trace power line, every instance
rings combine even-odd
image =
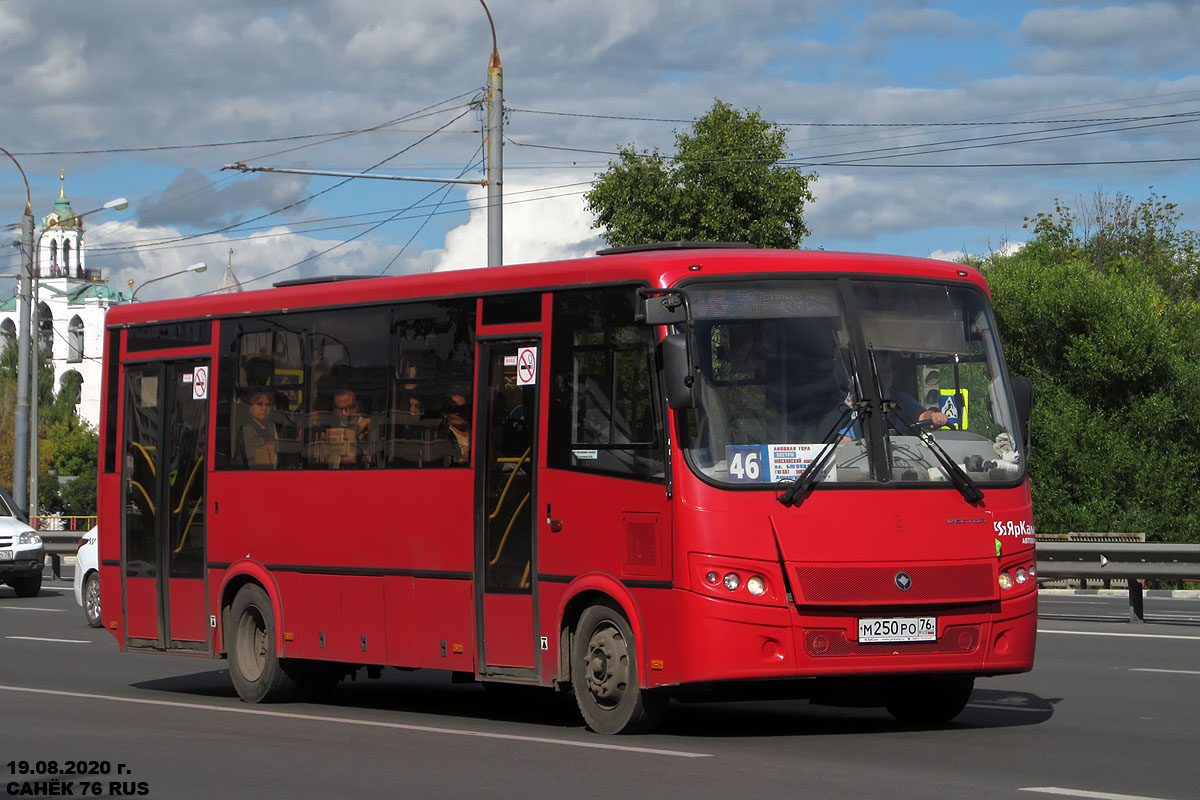
[[[197,143],[135,147],[95,148],[91,149],[13,152],[14,154],[33,157],[46,156],[100,155],[111,154],[142,153],[217,148],[316,139],[324,139],[331,141],[351,136],[383,130],[402,123],[454,110],[463,106],[455,106],[427,114],[422,113],[480,91],[476,88],[469,91],[386,122],[364,128],[285,136]]]
[[[1133,122],[1182,116],[1193,116],[1198,112],[1181,112],[1176,114],[1080,118],[1013,120],[948,121],[940,122],[927,121],[893,122],[818,122],[814,121],[792,122],[763,121],[778,127],[859,128],[976,127],[1080,123],[1105,124],[1117,122]],[[697,119],[666,118],[597,114],[529,109],[508,108],[509,112],[569,117],[597,119],[675,123],[694,123]]]

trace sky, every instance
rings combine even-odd
[[[845,0],[489,0],[504,76],[504,262],[513,263],[585,256],[605,245],[585,205],[584,192],[622,146],[673,153],[676,136],[719,99],[787,129],[788,162],[816,175],[803,247],[949,258],[1009,251],[1028,238],[1025,220],[1061,201],[1077,209],[1099,193],[1143,200],[1153,193],[1179,205],[1186,228],[1200,223],[1200,1],[1124,2]],[[210,269],[157,282],[138,298],[197,295],[215,288],[227,263],[248,290],[277,281],[332,274],[391,275],[486,265],[485,191],[481,186],[233,171],[231,165],[481,181],[484,175],[483,97],[492,42],[480,0],[238,0],[106,2],[3,0],[0,17],[0,146],[11,152],[28,177],[38,231],[62,187],[77,214],[127,196],[128,210],[90,213],[84,238],[87,263],[123,289],[204,261]],[[0,222],[19,224],[26,191],[16,166],[0,157]],[[0,275],[17,273],[18,250],[5,248]]]

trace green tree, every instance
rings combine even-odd
[[[1047,532],[1096,530],[1144,532],[1157,539],[1200,542],[1200,509],[1194,501],[1200,482],[1200,308],[1194,288],[1194,232],[1178,229],[1178,210],[1152,195],[1148,202],[1124,207],[1136,213],[1080,217],[1059,202],[1054,213],[1037,215],[1029,221],[1034,234],[1024,249],[1011,256],[987,258],[981,265],[989,281],[1012,372],[1029,375],[1035,386],[1031,472],[1037,526]]]
[[[79,396],[79,375],[68,372],[59,391],[54,393],[52,366],[42,353],[38,370],[38,506],[43,512],[85,515],[95,514],[98,434],[87,422],[79,418],[76,408]],[[17,348],[10,345],[0,355],[0,479],[5,487],[11,487],[13,480],[13,450],[17,376]]]
[[[757,111],[741,112],[717,99],[711,109],[694,123],[691,133],[676,133],[677,154],[667,157],[656,150],[639,152],[631,145],[619,149],[619,160],[599,175],[585,199],[607,244],[621,246],[679,240],[712,241],[740,241],[773,248],[796,248],[809,232],[803,217],[804,204],[814,201],[809,186],[818,177],[785,164],[786,130],[763,120]]]

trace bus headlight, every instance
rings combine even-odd
[[[751,577],[746,584],[747,591],[752,595],[759,596],[765,592],[765,583],[762,577],[756,575]]]
[[[1006,571],[1002,571],[999,575],[998,581],[999,587],[1003,590],[1011,589],[1013,585],[1013,579],[1011,574]]]
[[[724,585],[728,590],[733,591],[739,588],[741,581],[740,577],[737,573],[731,572],[725,575],[723,581]]]
[[[719,574],[715,571],[708,571],[705,576],[706,582],[714,586],[718,584],[720,580]]]
[[[1016,570],[1015,575],[1015,580],[1018,585],[1025,584],[1028,579],[1028,574],[1025,568],[1021,567]]]

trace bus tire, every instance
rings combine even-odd
[[[612,734],[645,732],[656,726],[663,716],[668,699],[665,694],[648,690],[639,686],[635,642],[628,622],[620,611],[606,603],[589,606],[581,615],[573,641],[571,677],[576,701],[587,728],[599,734]]]
[[[42,582],[42,575],[40,574],[31,577],[17,578],[9,578],[9,583],[18,598],[28,598],[37,596],[41,590]]]
[[[276,653],[274,610],[269,597],[262,588],[254,584],[248,584],[238,591],[232,604],[229,618],[232,622],[232,634],[227,652],[231,679],[238,694],[243,701],[250,703],[275,702],[292,698],[296,690],[296,682]]]
[[[958,716],[966,706],[973,690],[974,678],[970,676],[912,676],[891,680],[885,688],[885,707],[893,717],[902,722],[916,724],[934,724],[947,722]]]

